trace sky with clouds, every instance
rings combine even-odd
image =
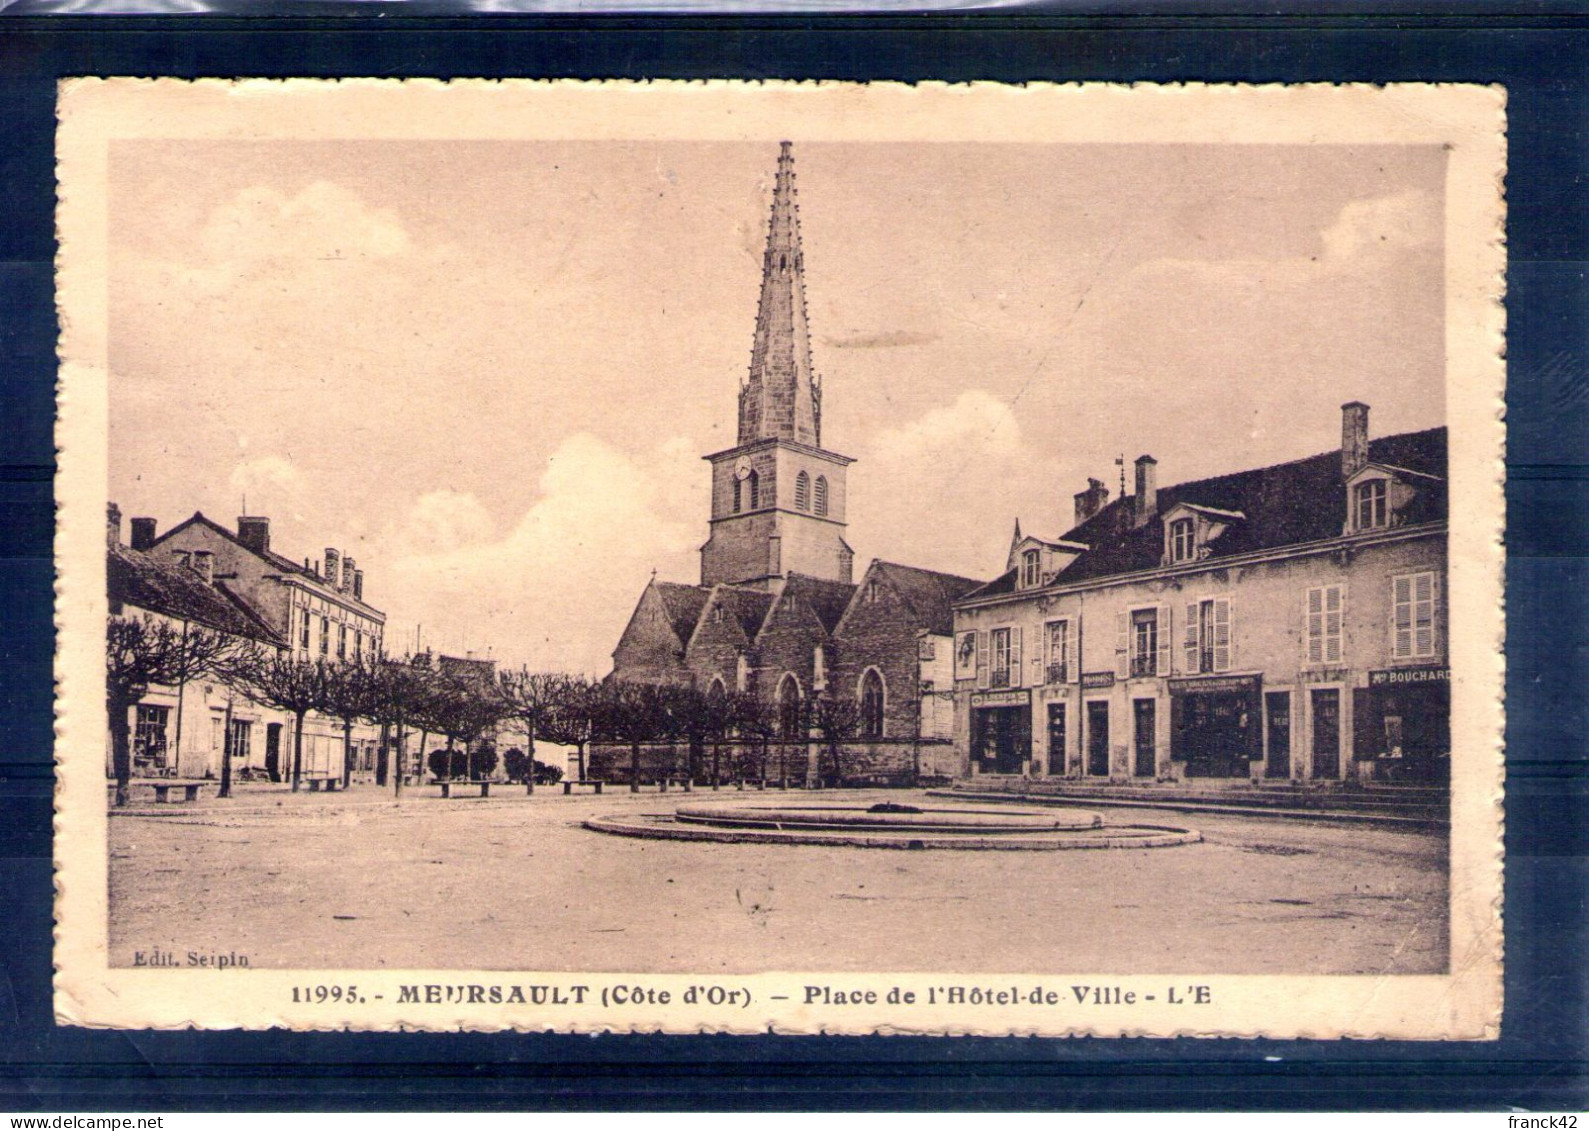
[[[274,545],[299,559],[336,546],[360,560],[369,599],[389,614],[388,649],[404,651],[421,623],[426,644],[538,666],[608,671],[610,651],[649,575],[694,582],[708,509],[706,454],[734,443],[735,391],[748,365],[777,138],[763,144],[562,142],[116,143],[111,159],[111,499],[168,527],[198,509],[229,524],[243,510],[272,517]],[[1155,455],[1162,484],[1310,454],[1338,444],[1340,402],[1369,401],[1376,436],[1444,422],[1443,153],[1434,147],[904,145],[806,144],[794,139],[815,363],[824,381],[824,443],[851,457],[849,537],[860,567],[873,556],[989,578],[1001,570],[1014,518],[1029,532],[1061,534],[1089,474],[1116,486],[1115,456]]]

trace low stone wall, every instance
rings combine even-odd
[[[805,785],[812,776],[825,785],[904,786],[947,781],[955,775],[956,758],[950,741],[887,740],[842,742],[835,769],[833,754],[825,744],[771,742],[763,749],[760,745],[723,744],[716,755],[720,780],[730,782],[739,778],[776,780],[785,777],[794,785]],[[673,745],[647,744],[640,747],[639,779],[642,784],[653,784],[665,776],[671,778],[692,777],[697,784],[710,784],[715,756],[711,745],[697,752],[692,776],[688,743]],[[596,744],[589,749],[588,772],[591,778],[628,785],[632,776],[632,749],[626,745]]]

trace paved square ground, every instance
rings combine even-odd
[[[670,812],[680,793],[564,797],[558,792],[446,801],[418,789],[397,804],[373,786],[327,797],[251,786],[236,799],[152,816],[115,815],[110,824],[111,962],[130,966],[138,950],[238,952],[254,967],[532,969],[554,971],[895,971],[1163,973],[1436,973],[1448,966],[1446,836],[1333,824],[1089,806],[1111,822],[1191,826],[1203,831],[1205,843],[1167,848],[1044,852],[958,852],[664,842],[613,837],[585,830],[579,822],[596,812]],[[949,803],[903,792],[790,794],[697,791],[690,799],[749,804]]]

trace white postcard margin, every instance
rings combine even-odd
[[[84,78],[61,83],[58,132],[60,373],[58,389],[55,1003],[59,1023],[93,1027],[785,1033],[1159,1036],[1198,1035],[1328,1038],[1495,1039],[1500,1027],[1502,951],[1503,493],[1505,92],[1497,87],[1422,84],[1221,86],[924,84],[369,80],[201,81]],[[834,974],[815,971],[747,975],[358,970],[141,970],[109,967],[104,744],[104,527],[107,492],[107,165],[111,141],[188,138],[594,139],[771,140],[792,136],[812,140],[1226,143],[1444,145],[1449,153],[1446,224],[1447,421],[1450,440],[1450,580],[1453,755],[1450,858],[1450,974],[1407,976],[1099,976],[1076,972]],[[1115,1000],[1084,1008],[1001,1001],[1008,988],[1111,986]],[[294,1005],[291,990],[309,984],[358,985],[359,1002]],[[542,987],[542,1004],[475,1001],[474,987]],[[1164,986],[1208,986],[1209,1003],[1194,1010],[1164,1001]],[[805,1003],[806,985],[862,994],[859,1004]],[[614,989],[638,986],[645,1000],[614,1002]],[[929,991],[959,987],[954,1005]]]

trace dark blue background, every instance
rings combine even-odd
[[[1582,4],[1473,4],[1439,17],[1392,16],[1384,3],[1335,17],[1015,16],[844,18],[413,19],[389,10],[377,28],[371,6],[300,8],[328,19],[244,19],[215,14],[192,21],[0,15],[0,838],[0,1110],[567,1108],[1214,1109],[1577,1109],[1585,1106],[1586,865],[1585,460],[1589,383],[1585,282],[1589,211],[1589,27]],[[674,77],[1003,80],[1436,81],[1503,83],[1510,91],[1509,252],[1508,788],[1506,838],[1506,1007],[1501,1041],[1487,1045],[1342,1042],[585,1037],[96,1032],[53,1027],[51,1005],[51,504],[54,324],[52,287],[53,87],[57,77],[83,74]]]

